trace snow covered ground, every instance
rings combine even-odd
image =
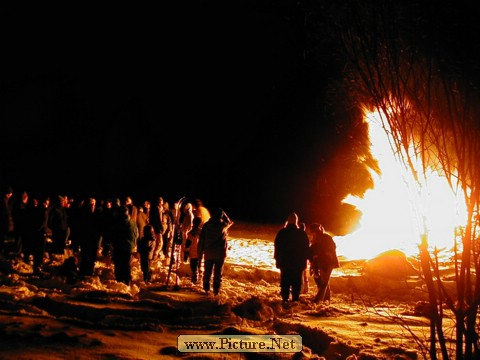
[[[298,334],[302,336],[303,349],[302,353],[262,353],[262,358],[283,359],[324,357],[328,359],[380,358],[413,359],[421,357],[429,334],[428,319],[424,317],[420,305],[426,298],[422,281],[416,276],[412,265],[399,254],[389,255],[368,261],[342,261],[341,268],[335,271],[331,282],[333,299],[330,304],[313,304],[311,300],[316,291],[311,278],[308,293],[302,294],[300,302],[288,308],[282,307],[279,292],[279,271],[273,267],[273,241],[255,233],[240,238],[232,231],[222,287],[219,296],[205,295],[199,285],[192,284],[189,279],[189,264],[181,264],[177,273],[166,286],[167,266],[159,261],[154,266],[152,283],[143,283],[137,256],[133,261],[133,280],[131,286],[116,282],[113,276],[113,266],[107,257],[96,262],[95,275],[69,285],[58,273],[63,258],[56,258],[47,266],[45,277],[34,276],[30,265],[19,261],[14,263],[4,260],[0,263],[0,359],[131,359],[196,358],[259,358],[257,353],[180,353],[177,349],[178,336],[192,334]]]

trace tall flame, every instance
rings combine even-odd
[[[455,195],[449,186],[447,180],[432,171],[420,178],[421,183],[415,182],[412,175],[396,156],[389,141],[389,129],[384,117],[377,112],[367,112],[364,120],[368,122],[372,154],[378,161],[382,172],[380,176],[372,172],[375,184],[374,189],[367,192],[363,199],[350,196],[344,201],[354,205],[363,213],[359,229],[355,232],[346,236],[336,238],[338,254],[350,259],[370,259],[383,252],[394,249],[402,250],[407,256],[417,255],[420,241],[420,235],[426,232],[431,246],[450,249],[453,247],[454,231],[456,227],[465,223],[466,215],[466,208],[462,194]],[[417,170],[422,170],[419,165]]]

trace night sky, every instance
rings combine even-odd
[[[202,198],[207,205],[224,207],[232,218],[282,222],[291,210],[313,220],[314,214],[308,213],[316,185],[326,157],[336,151],[338,128],[325,110],[325,93],[330,82],[342,73],[328,46],[319,39],[314,45],[304,24],[306,10],[295,1],[192,2],[177,4],[161,2],[155,7],[83,6],[27,8],[5,11],[2,25],[1,116],[1,181],[11,185],[15,191],[27,190],[35,194],[80,194],[101,197],[131,195],[136,203],[160,195],[172,202],[184,194],[188,198]]]
[[[192,2],[181,6],[162,4],[160,9],[136,7],[132,8],[25,9],[9,12],[3,37],[6,42],[3,53],[8,63],[2,67],[1,93],[3,157],[0,161],[3,179],[17,191],[25,189],[35,193],[92,194],[99,197],[132,195],[137,201],[160,195],[172,201],[183,195],[191,198],[200,197],[208,204],[219,204],[244,217],[270,210],[284,212],[285,201],[292,197],[303,170],[308,171],[310,155],[302,155],[320,130],[321,114],[309,115],[325,85],[318,81],[317,69],[309,67],[304,58],[302,41],[305,35],[298,27],[298,17],[289,6],[256,6],[215,3],[209,5]]]

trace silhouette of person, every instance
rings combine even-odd
[[[152,225],[155,233],[156,241],[156,246],[154,252],[154,258],[160,257],[162,251],[163,245],[163,222],[165,214],[164,213],[164,199],[160,196],[155,199],[154,206],[151,207],[149,214],[149,224]]]
[[[114,199],[107,198],[102,212],[100,221],[101,241],[101,253],[103,257],[107,257],[111,256],[112,241],[112,229],[114,225],[119,212],[121,206],[121,202],[119,198]]]
[[[212,272],[213,274],[213,293],[218,296],[222,281],[223,268],[227,253],[228,242],[227,242],[228,230],[234,223],[221,208],[214,208],[211,212],[211,217],[203,226],[200,233],[198,247],[198,258],[200,262],[204,256],[204,265],[203,288],[206,293],[209,293],[211,284]]]
[[[172,240],[174,235],[173,232],[173,223],[174,223],[172,211],[170,209],[169,204],[166,200],[163,204],[163,210],[164,210],[162,218],[163,237],[162,246],[162,252],[166,260],[170,258],[170,253]]]
[[[317,293],[314,298],[314,302],[318,303],[321,301],[330,301],[330,288],[329,283],[331,275],[333,269],[340,267],[336,251],[336,245],[332,237],[326,233],[323,226],[317,223],[311,223],[308,230],[312,233],[312,242],[310,248],[310,252],[309,259],[311,268],[311,272],[314,278],[317,288]]]
[[[131,196],[127,196],[125,199],[124,205],[128,208],[130,217],[134,222],[136,224],[138,212],[138,207],[135,205],[134,204]]]
[[[20,257],[23,251],[23,242],[25,225],[25,215],[29,200],[29,195],[27,191],[23,191],[20,195],[20,198],[15,200],[12,205],[12,214],[14,225],[14,255]]]
[[[145,225],[149,224],[150,210],[151,206],[150,201],[146,200],[145,200],[142,205],[138,206],[137,225],[138,230],[139,234],[139,238],[143,237],[143,232]]]
[[[48,227],[51,231],[51,236],[52,242],[50,252],[50,260],[52,260],[52,254],[56,254],[63,255],[65,250],[66,242],[69,238],[70,230],[68,220],[67,205],[67,201],[66,197],[62,196],[57,196],[53,204],[51,209],[48,214]]]
[[[122,282],[129,286],[130,284],[132,276],[131,271],[131,260],[132,254],[138,234],[136,223],[131,218],[129,214],[129,210],[127,206],[122,206],[119,210],[119,212],[112,229],[113,255],[114,271],[115,277],[118,282]]]
[[[29,261],[30,255],[33,256],[33,273],[37,274],[41,273],[45,248],[45,238],[46,222],[45,209],[34,199],[30,198],[27,203],[27,205],[22,215],[23,216],[22,235],[24,263],[28,263]]]
[[[0,252],[6,253],[5,248],[6,244],[6,240],[13,235],[14,227],[12,212],[12,204],[11,199],[13,195],[13,189],[9,186],[4,186],[2,193],[2,200],[0,208]]]
[[[96,198],[90,197],[83,204],[79,213],[79,226],[78,239],[80,247],[80,252],[81,258],[79,272],[80,276],[93,276],[94,272],[95,264],[100,246],[101,238],[101,210],[96,204]]]
[[[140,264],[143,275],[143,278],[145,282],[151,281],[151,271],[150,267],[151,263],[154,257],[154,251],[156,246],[156,242],[155,233],[153,226],[147,224],[143,227],[142,231],[143,235],[140,238],[138,242],[137,249],[140,255]]]
[[[68,223],[70,230],[70,234],[69,238],[71,242],[70,246],[73,253],[79,253],[80,250],[79,235],[82,229],[81,218],[81,213],[83,209],[85,202],[85,198],[78,194],[70,198],[69,205],[67,208]]]
[[[298,215],[295,213],[290,214],[284,227],[278,231],[274,241],[274,258],[276,262],[276,266],[280,271],[280,292],[284,305],[287,305],[291,293],[292,301],[294,302],[298,301],[301,291],[303,271],[306,269],[309,251],[309,240],[306,232],[300,229],[298,225]]]
[[[187,239],[184,250],[185,254],[188,254],[190,264],[191,276],[191,280],[193,284],[196,284],[198,280],[199,267],[198,248],[198,243],[201,230],[201,226],[202,220],[200,217],[194,217],[193,222],[193,226],[191,230],[187,233]]]
[[[192,229],[193,225],[194,214],[193,213],[193,207],[191,203],[186,203],[183,209],[182,219],[181,222],[180,226],[182,238],[181,254],[181,258],[186,262],[186,255],[184,251],[188,232]]]

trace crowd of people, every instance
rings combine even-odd
[[[172,207],[160,196],[152,200],[145,200],[137,206],[129,195],[124,198],[108,198],[97,201],[96,197],[73,198],[61,195],[39,199],[24,191],[14,198],[12,187],[3,187],[0,214],[0,255],[5,258],[12,257],[33,265],[33,274],[42,274],[42,267],[56,256],[65,257],[65,264],[69,264],[70,282],[79,277],[92,276],[99,256],[110,257],[113,263],[115,279],[128,285],[132,282],[131,260],[134,253],[138,252],[144,282],[151,281],[152,261],[160,261],[169,266],[175,257],[190,265],[191,283],[197,284],[202,273],[201,284],[206,293],[218,294],[221,287],[223,270],[228,248],[228,231],[234,223],[221,208],[213,208],[209,211],[200,199],[190,202],[175,202]],[[300,222],[297,213],[292,213],[274,238],[274,257],[280,273],[280,294],[284,304],[298,301],[302,291],[308,284],[307,270],[316,282],[317,290],[313,302],[330,301],[329,281],[333,269],[339,267],[335,243],[320,223],[313,223],[308,226]],[[66,250],[70,252],[71,256],[66,256]],[[172,252],[178,248],[178,255]]]
[[[52,261],[55,256],[62,257],[74,256],[78,265],[78,277],[92,276],[99,256],[111,258],[114,265],[115,280],[129,285],[131,281],[131,258],[134,253],[139,252],[144,281],[151,281],[150,266],[155,259],[168,265],[172,252],[172,243],[177,234],[182,241],[178,244],[182,255],[187,261],[189,255],[192,268],[192,280],[198,281],[199,262],[192,261],[197,255],[195,241],[200,241],[199,230],[210,220],[210,213],[199,198],[185,204],[180,208],[177,203],[170,208],[169,203],[160,196],[154,199],[135,204],[132,197],[98,199],[92,196],[80,197],[72,197],[61,195],[39,199],[25,191],[15,194],[10,186],[3,186],[1,195],[2,199],[0,210],[0,255],[4,258],[18,259],[32,264],[34,275],[41,275],[44,265]]]

